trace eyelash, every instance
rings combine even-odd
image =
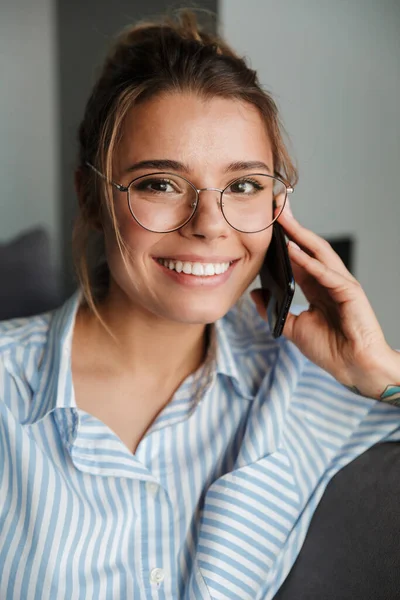
[[[174,188],[174,182],[168,179],[148,179],[140,182],[139,188],[143,189],[153,184],[165,184],[170,185]],[[242,178],[244,179],[235,180],[229,184],[225,189],[229,189],[230,186],[235,183],[237,184],[244,183],[249,183],[253,185],[257,191],[264,189],[262,185],[256,180],[251,178]],[[157,194],[161,192],[158,190],[150,190]]]
[[[254,185],[257,190],[262,190],[263,188],[263,186],[256,180],[249,178],[244,178],[237,181],[236,180],[237,185],[239,183],[250,183]],[[229,185],[228,187],[232,185],[235,181],[230,184]]]
[[[148,179],[140,182],[140,185],[138,185],[138,189],[144,189],[148,187],[149,185],[160,184],[166,184],[170,185],[174,188],[174,185],[172,181],[167,179]],[[156,193],[160,191],[154,190],[150,190]]]

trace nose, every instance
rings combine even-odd
[[[221,208],[221,190],[217,188],[203,188],[197,190],[199,195],[197,207],[193,217],[181,231],[185,235],[189,235],[202,238],[213,239],[226,236],[231,228],[223,216]]]

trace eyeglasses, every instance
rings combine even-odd
[[[267,229],[278,219],[284,208],[289,193],[293,193],[293,188],[285,183],[280,177],[256,173],[240,177],[228,184],[224,189],[212,188],[197,189],[194,184],[183,177],[169,172],[156,172],[134,178],[127,186],[107,180],[106,176],[90,163],[86,163],[91,169],[121,192],[126,192],[130,212],[135,221],[146,230],[157,233],[166,233],[175,231],[186,225],[193,217],[199,205],[199,195],[201,191],[214,191],[220,193],[219,206],[224,218],[233,229],[245,233],[256,233]],[[280,193],[285,200],[279,205],[280,211],[274,216],[275,199]]]

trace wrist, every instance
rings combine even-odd
[[[354,392],[364,396],[395,405],[400,405],[400,353],[388,347],[386,351],[380,353],[380,356],[369,362],[369,364],[358,373],[351,377],[351,384],[347,386]]]

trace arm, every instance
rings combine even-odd
[[[400,353],[389,348],[387,353],[372,368],[364,370],[364,375],[360,379],[359,383],[347,387],[355,393],[382,401],[395,406],[400,406]],[[365,376],[369,371],[370,377]]]

